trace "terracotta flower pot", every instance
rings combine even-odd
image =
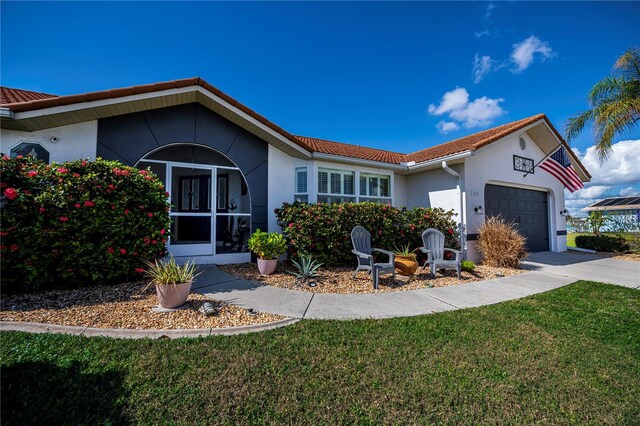
[[[156,290],[159,300],[160,306],[166,309],[170,309],[179,307],[185,304],[191,289],[192,281],[178,284],[156,285]]]
[[[269,275],[273,274],[277,266],[278,259],[263,259],[259,258],[258,257],[257,262],[258,269],[261,275]]]
[[[408,276],[413,275],[416,271],[418,267],[418,263],[415,254],[406,255],[396,254],[395,257],[395,266],[397,273],[404,276]]]

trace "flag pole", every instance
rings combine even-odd
[[[526,172],[523,176],[524,177],[526,177],[528,174],[533,173],[536,167],[545,160],[551,155],[553,155],[556,151],[557,153],[558,147],[562,147],[562,143],[559,143],[555,148],[551,150],[549,154],[545,155],[542,159],[535,164],[531,170]]]

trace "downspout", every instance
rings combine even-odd
[[[463,252],[463,258],[466,258],[465,240],[464,225],[464,211],[463,192],[461,175],[457,172],[448,166],[446,161],[442,161],[441,165],[444,170],[450,174],[457,178],[460,202],[460,247]]]

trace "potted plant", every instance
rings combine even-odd
[[[196,275],[196,266],[194,261],[188,261],[182,266],[178,265],[172,256],[167,259],[157,260],[154,262],[147,262],[148,267],[146,274],[151,280],[149,284],[155,286],[161,308],[171,309],[179,307],[185,304],[191,289],[192,283]]]
[[[394,262],[396,270],[399,274],[405,276],[409,276],[414,274],[418,267],[417,259],[415,253],[416,249],[412,251],[410,249],[410,245],[408,244],[405,246],[401,246],[401,248],[395,247],[395,262]]]
[[[251,251],[255,253],[258,258],[257,261],[259,272],[263,275],[270,275],[275,271],[277,264],[277,258],[286,252],[286,242],[283,236],[278,233],[271,233],[263,232],[258,228],[255,233],[252,234],[248,241],[248,246]]]

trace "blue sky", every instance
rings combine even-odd
[[[631,46],[640,44],[640,2],[512,2],[392,3],[370,2],[342,3],[233,3],[191,2],[181,3],[1,2],[1,85],[59,94],[69,94],[199,76],[292,133],[404,152],[410,152],[543,111],[560,131],[568,117],[586,108],[586,94],[596,81],[609,74],[616,58]],[[572,195],[567,203],[577,206],[592,198],[640,191],[640,176],[628,165],[640,160],[640,133],[638,129],[617,139],[636,141],[619,153],[617,146],[610,164],[588,166],[595,178],[590,190]],[[587,162],[592,138],[587,130],[573,145]],[[630,170],[610,183],[611,167]]]

